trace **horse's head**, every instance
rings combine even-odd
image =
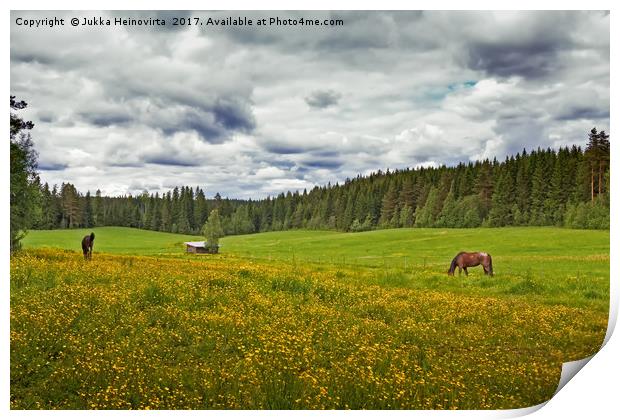
[[[448,271],[448,275],[453,276],[454,274],[454,272],[457,266],[457,261],[458,255],[455,257],[454,257],[452,261]]]

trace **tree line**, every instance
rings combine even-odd
[[[329,229],[345,231],[360,231],[381,228],[421,227],[538,226],[556,225],[577,228],[605,229],[609,227],[609,135],[592,129],[586,150],[574,146],[556,150],[542,149],[519,153],[500,162],[495,159],[460,164],[454,167],[424,168],[377,172],[365,177],[359,176],[339,184],[316,187],[309,191],[284,193],[261,200],[235,200],[221,197],[219,193],[209,200],[202,188],[187,186],[178,187],[162,195],[144,193],[138,196],[104,197],[100,192],[80,194],[70,182],[51,189],[46,183],[40,189],[43,212],[35,227],[48,229],[116,225],[179,233],[199,233],[210,212],[217,208],[226,235],[295,229]]]
[[[551,149],[524,150],[501,161],[488,159],[448,166],[381,171],[347,180],[341,184],[317,186],[310,190],[288,192],[258,200],[223,199],[218,192],[210,199],[201,187],[181,186],[160,195],[145,193],[135,196],[106,197],[99,192],[81,194],[71,182],[52,186],[41,184],[32,164],[36,164],[36,156],[29,135],[22,134],[32,126],[20,127],[21,139],[15,140],[11,116],[11,219],[12,239],[14,214],[22,222],[16,236],[27,228],[48,229],[108,226],[123,226],[169,232],[199,234],[211,211],[217,209],[225,235],[296,229],[325,229],[347,231],[408,227],[444,227],[563,226],[572,228],[609,229],[609,135],[593,128],[589,134],[586,149],[576,146]],[[27,194],[13,185],[13,144],[26,150],[23,167],[29,171],[25,179]]]

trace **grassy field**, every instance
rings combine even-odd
[[[94,251],[116,254],[152,255],[178,254],[184,252],[183,242],[195,240],[199,237],[121,227],[101,227],[90,229],[75,229],[30,231],[22,243],[24,248],[42,248],[49,247],[70,250],[81,251],[81,239],[92,232],[96,234]]]
[[[494,268],[496,273],[507,272],[513,273],[531,271],[544,276],[548,267],[554,273],[561,271],[566,274],[596,276],[608,276],[609,269],[608,264],[584,265],[583,257],[609,259],[609,231],[563,229],[544,227],[524,227],[519,228],[453,229],[399,229],[381,230],[357,233],[344,233],[329,231],[292,231],[233,236],[221,239],[222,255],[242,257],[254,260],[296,262],[379,268],[389,268],[432,267],[440,271],[445,267],[445,271],[454,255],[461,250],[484,250],[494,256]],[[121,254],[163,256],[179,256],[184,254],[184,241],[205,240],[198,236],[175,234],[120,227],[105,227],[92,229],[96,233],[95,252]],[[31,231],[23,241],[24,248],[39,248],[48,247],[79,251],[81,238],[92,231],[84,229],[56,230]]]
[[[549,400],[557,385],[562,362],[583,358],[597,351],[605,335],[609,297],[609,232],[542,228],[470,229],[401,229],[350,234],[310,231],[281,232],[223,238],[220,256],[185,256],[182,242],[196,237],[118,228],[97,228],[94,260],[84,263],[77,249],[85,231],[32,231],[24,241],[25,251],[11,258],[11,408],[518,408]],[[445,272],[453,255],[461,250],[485,250],[493,255],[496,277],[485,277],[477,267],[469,277],[448,277]]]

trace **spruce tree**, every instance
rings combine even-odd
[[[413,226],[414,219],[413,216],[413,209],[408,205],[410,204],[406,204],[401,208],[400,215],[399,225],[402,227],[408,228]]]
[[[491,208],[488,215],[488,222],[489,226],[502,226],[511,225],[513,221],[512,206],[514,194],[514,182],[508,170],[504,169],[500,173],[493,192]]]
[[[451,187],[448,194],[445,199],[443,205],[442,209],[436,221],[435,226],[440,227],[460,227],[458,223],[458,208],[457,201],[455,197],[454,188]]]
[[[431,187],[428,196],[424,205],[416,210],[416,218],[414,224],[415,227],[432,227],[435,221],[433,214],[434,209],[437,207],[439,199],[439,193],[437,187]]]
[[[392,219],[397,209],[397,200],[398,198],[396,188],[393,183],[389,188],[382,200],[381,214],[379,224],[383,227],[394,227],[392,224]]]
[[[13,112],[27,108],[26,102],[15,100],[15,96],[10,96],[10,248],[11,252],[21,249],[21,239],[25,236],[27,231],[34,223],[34,215],[39,211],[40,203],[40,187],[36,181],[37,175],[37,155],[29,132],[35,125],[30,121],[26,121]]]
[[[158,193],[156,193],[153,199],[153,202],[151,208],[151,216],[150,225],[146,227],[152,230],[156,231],[160,230],[161,220],[161,201],[159,198]]]
[[[545,203],[548,196],[548,192],[546,176],[548,172],[543,156],[539,156],[536,162],[536,164],[532,178],[531,201],[529,225],[540,226],[548,224],[547,216],[545,213]]]
[[[90,191],[87,192],[84,198],[84,205],[83,226],[89,228],[94,226],[94,216]]]
[[[515,184],[515,192],[516,204],[519,210],[519,218],[522,222],[520,223],[526,223],[526,221],[529,217],[531,195],[531,184],[530,163],[531,159],[529,159],[526,151],[524,149],[523,153],[517,163],[517,172]]]
[[[476,190],[480,198],[482,217],[485,218],[490,210],[492,203],[493,187],[492,176],[492,169],[491,164],[487,158],[479,166],[478,175],[476,181]]]

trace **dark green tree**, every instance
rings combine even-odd
[[[502,226],[511,225],[513,222],[513,217],[512,210],[514,199],[514,182],[509,171],[505,169],[501,171],[501,172],[494,188],[491,208],[488,215],[488,226]]]
[[[545,206],[548,196],[549,185],[548,184],[547,175],[549,172],[549,168],[546,162],[545,157],[542,153],[538,153],[532,178],[530,214],[529,225],[540,226],[551,224],[549,215],[545,214]]]
[[[392,222],[394,215],[398,208],[398,197],[395,185],[392,184],[385,195],[382,200],[381,214],[380,218],[379,223],[382,227],[393,227]]]
[[[482,217],[485,218],[490,210],[492,205],[493,185],[493,173],[491,164],[487,158],[479,166],[478,175],[476,181],[476,189],[480,198]]]
[[[590,175],[591,201],[594,201],[596,196],[604,192],[604,175],[609,165],[610,157],[610,148],[609,137],[604,131],[598,132],[596,128],[592,128],[588,137],[588,143],[585,151],[585,155],[590,167]]]
[[[439,198],[439,193],[437,187],[431,187],[428,195],[426,201],[422,207],[418,207],[416,211],[416,218],[414,224],[415,227],[433,227],[435,220],[433,214],[434,209],[438,206]]]
[[[440,227],[460,227],[459,212],[457,201],[455,197],[454,189],[452,187],[449,192],[444,201],[442,209],[438,216],[435,226]]]
[[[36,223],[34,216],[40,212],[40,189],[37,176],[37,155],[29,132],[35,125],[30,121],[26,121],[13,112],[26,108],[27,104],[23,101],[17,101],[14,96],[10,96],[10,220],[10,248],[12,252],[21,248],[21,240],[25,235],[28,229]]]
[[[74,185],[67,183],[61,186],[61,200],[63,219],[63,227],[68,228],[72,228],[79,227],[82,219],[82,214],[78,192]]]
[[[91,196],[88,190],[84,198],[83,216],[82,219],[83,226],[89,228],[94,226],[94,215]]]

